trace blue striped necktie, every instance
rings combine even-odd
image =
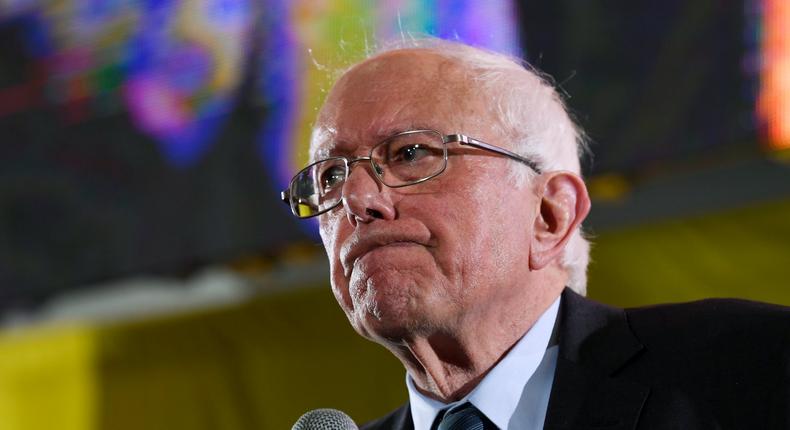
[[[470,403],[468,402],[459,407],[448,410],[439,424],[437,430],[496,430],[496,426],[487,419],[484,414]]]

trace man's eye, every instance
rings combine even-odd
[[[398,162],[414,162],[432,154],[431,153],[430,149],[421,144],[414,144],[398,148],[390,158],[391,161]]]
[[[332,189],[344,180],[344,169],[340,167],[333,167],[323,172],[321,176],[321,182],[322,186],[325,191]]]

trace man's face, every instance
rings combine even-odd
[[[320,231],[330,262],[332,287],[336,297],[357,332],[374,340],[401,341],[412,337],[448,332],[478,320],[496,318],[498,305],[525,293],[531,230],[538,204],[529,184],[519,187],[510,180],[508,168],[527,168],[495,154],[450,144],[447,170],[427,182],[402,188],[387,188],[376,181],[368,163],[355,163],[343,190],[343,205],[319,217]],[[331,92],[317,122],[312,155],[315,160],[338,154],[351,158],[368,155],[371,147],[393,133],[414,129],[431,128],[445,134],[462,133],[508,149],[512,145],[491,126],[496,121],[484,95],[476,93],[460,65],[424,51],[398,51],[361,64],[344,76]]]

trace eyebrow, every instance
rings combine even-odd
[[[378,143],[390,137],[403,132],[413,130],[435,130],[437,127],[421,123],[412,122],[406,125],[394,126],[384,126],[375,131],[372,138],[373,144]],[[322,144],[320,148],[316,151],[315,156],[311,161],[315,161],[339,155],[346,155],[350,152],[341,148],[353,145],[347,141],[328,139],[327,142],[331,142],[331,149],[327,148],[327,145]]]

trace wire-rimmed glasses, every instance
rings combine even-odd
[[[368,161],[377,180],[386,186],[393,188],[403,187],[424,182],[437,176],[446,169],[448,156],[447,144],[453,142],[493,152],[524,163],[537,173],[541,173],[539,167],[532,161],[510,151],[461,134],[444,135],[434,130],[422,129],[401,132],[393,135],[372,147],[369,155],[352,159],[340,156],[331,157],[314,162],[297,173],[292,179],[287,190],[281,191],[281,199],[290,206],[293,214],[300,218],[310,218],[328,211],[339,205],[342,199],[342,187],[350,173],[351,165],[360,161]]]

